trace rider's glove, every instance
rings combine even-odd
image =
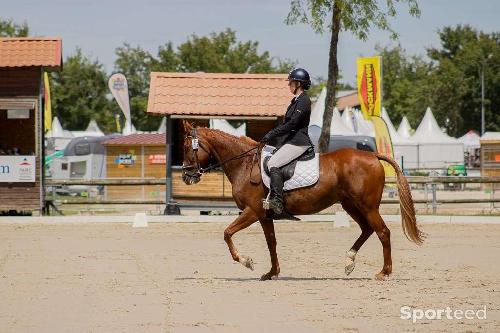
[[[267,143],[273,138],[273,134],[272,131],[271,131],[264,135],[264,136],[261,140],[262,143]]]

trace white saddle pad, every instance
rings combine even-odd
[[[319,155],[320,154],[316,153],[314,158],[310,160],[306,161],[297,161],[294,173],[291,179],[287,180],[284,184],[284,191],[292,190],[298,188],[310,186],[314,184],[318,181],[319,177]],[[262,150],[261,157],[261,169],[262,179],[264,184],[268,189],[270,186],[270,177],[265,173],[263,165],[265,157],[272,155],[272,151],[276,148],[271,146],[266,145]]]

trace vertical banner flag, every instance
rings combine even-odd
[[[371,57],[367,58],[357,58],[357,76],[358,94],[361,106],[361,109],[365,119],[370,119],[371,116],[381,116],[382,93],[381,88],[382,79],[381,74],[381,64],[380,57]]]
[[[370,57],[368,58],[357,58],[357,76],[358,96],[364,118],[372,122],[375,130],[375,139],[378,152],[386,156],[394,158],[392,142],[389,131],[385,122],[381,117],[382,101],[382,88],[381,61],[381,57]],[[388,163],[381,161],[386,176],[395,176],[395,171]]]
[[[44,72],[44,127],[45,131],[47,131],[51,130],[52,126],[51,104],[50,88],[48,74],[47,72]]]
[[[125,117],[125,123],[124,134],[129,134],[132,132],[130,114],[130,106],[129,101],[128,86],[126,78],[123,74],[119,73],[115,73],[110,77],[108,82],[108,86],[113,96],[117,102],[121,109]]]

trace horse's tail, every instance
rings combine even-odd
[[[422,244],[424,239],[424,235],[418,228],[416,221],[416,217],[414,205],[409,185],[398,164],[391,158],[381,154],[375,153],[376,157],[380,160],[382,160],[390,164],[395,169],[397,176],[397,186],[400,199],[400,204],[402,219],[402,226],[405,236],[411,241],[412,241],[418,245]]]

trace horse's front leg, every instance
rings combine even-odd
[[[232,257],[235,261],[239,262],[246,267],[252,270],[254,269],[253,265],[253,261],[250,257],[239,255],[237,250],[232,241],[232,236],[237,232],[246,228],[257,221],[258,218],[254,211],[247,207],[243,211],[236,219],[236,220],[227,227],[224,232],[224,239],[227,244]]]
[[[261,276],[261,280],[270,280],[279,276],[280,270],[276,249],[277,244],[274,229],[274,223],[272,219],[261,219],[260,222],[264,232],[269,251],[271,259],[271,268],[269,272]]]

